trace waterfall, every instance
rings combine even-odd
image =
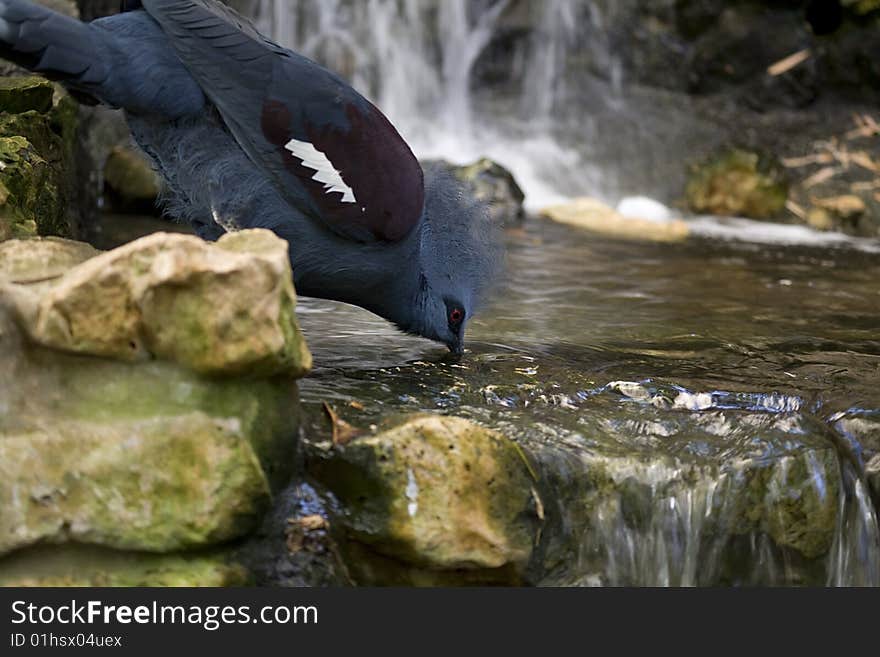
[[[553,111],[563,92],[567,51],[577,40],[577,17],[585,0],[552,0],[527,4],[513,0],[396,0],[259,0],[255,17],[259,28],[277,41],[317,61],[348,78],[357,89],[372,99],[390,118],[421,159],[438,158],[462,164],[487,155],[512,170],[527,194],[526,205],[533,209],[564,200],[570,194],[594,192],[601,186],[597,169],[586,166],[575,150],[565,146],[553,133]],[[503,16],[514,9],[530,12],[529,23],[538,26],[517,58],[520,63],[521,91],[501,107],[495,102],[479,103],[473,92],[474,69],[487,48],[503,31]]]

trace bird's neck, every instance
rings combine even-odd
[[[420,259],[421,247],[421,226],[398,243],[363,244],[340,238],[333,238],[332,258],[327,258],[328,250],[292,249],[296,290],[302,295],[322,298],[360,306],[393,322],[407,330],[408,316],[419,296],[422,280]]]

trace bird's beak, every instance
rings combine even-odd
[[[450,351],[454,356],[462,356],[464,352],[464,343],[462,337],[458,337],[455,341],[447,344]]]

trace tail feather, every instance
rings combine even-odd
[[[107,58],[109,54],[103,35],[88,24],[23,0],[0,0],[0,56],[22,66],[56,80],[65,81],[84,90],[89,87],[98,87],[106,81],[110,74]]]
[[[121,107],[135,114],[158,115],[173,119],[202,112],[205,100],[201,89],[174,53],[159,25],[143,11],[136,11],[140,3],[127,0],[124,7],[129,12],[86,23],[24,0],[0,0],[0,57],[62,83],[78,97],[88,97],[115,107]]]

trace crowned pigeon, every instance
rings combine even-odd
[[[216,0],[126,0],[123,13],[85,23],[23,0],[0,0],[0,56],[62,83],[78,97],[124,109],[133,136],[167,183],[164,205],[171,217],[190,222],[203,239],[217,239],[223,232],[249,228],[267,228],[289,241],[294,282],[300,294],[358,305],[389,320],[403,331],[444,343],[454,353],[462,353],[465,328],[498,268],[501,247],[484,208],[466,193],[454,177],[438,168],[422,167],[396,129],[379,110],[337,75],[262,36],[246,19]]]

